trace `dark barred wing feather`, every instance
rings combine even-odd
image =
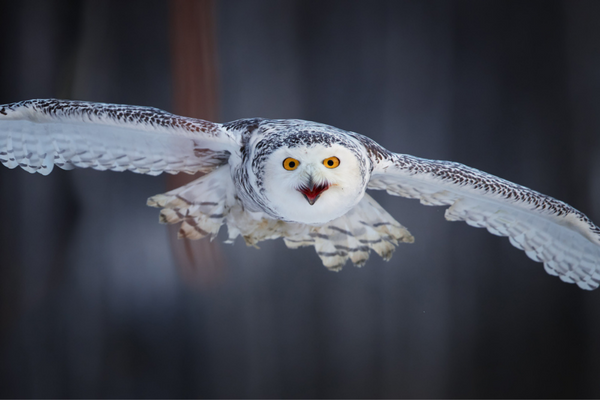
[[[155,175],[165,172],[174,174],[180,172],[194,173],[200,171],[207,172],[227,162],[230,153],[236,147],[236,139],[218,124],[196,119],[177,116],[155,108],[146,107],[49,99],[51,100],[31,100],[0,106],[0,162],[10,168],[21,167],[29,172],[50,173],[55,165],[67,170],[76,167],[118,171],[130,170],[134,172]]]

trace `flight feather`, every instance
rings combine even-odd
[[[48,99],[50,100],[31,100],[0,106],[0,162],[10,168],[21,167],[29,172],[50,173],[54,165],[67,169],[75,167],[88,167],[100,170],[129,171],[154,175],[166,172],[173,174],[180,172],[194,173],[200,171],[207,172],[227,162],[230,151],[235,148],[236,139],[221,128],[220,124],[173,115],[157,108]]]

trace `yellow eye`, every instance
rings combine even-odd
[[[333,156],[335,157],[330,157],[324,160],[323,159],[323,164],[328,168],[332,169],[338,167],[340,163],[340,161],[337,157]]]
[[[299,166],[300,162],[294,158],[288,157],[283,162],[283,166],[286,170],[290,171],[294,170]]]

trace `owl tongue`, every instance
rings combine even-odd
[[[310,186],[304,186],[298,189],[306,198],[310,205],[313,205],[324,191],[326,191],[329,187],[328,183],[323,184],[315,185],[311,182]]]

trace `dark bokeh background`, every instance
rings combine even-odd
[[[373,196],[416,236],[414,245],[402,245],[388,264],[374,255],[362,270],[348,266],[337,275],[323,268],[313,249],[287,250],[281,240],[262,243],[258,251],[241,243],[220,246],[225,262],[218,274],[193,281],[175,265],[166,228],[157,223],[158,210],[144,206],[147,197],[165,191],[165,177],[85,170],[55,171],[47,177],[0,167],[0,397],[600,397],[600,292],[586,292],[550,276],[505,240],[460,223],[445,222],[442,208],[422,207],[418,202],[377,193]],[[215,7],[221,121],[253,116],[310,119],[366,134],[391,150],[429,158],[460,161],[567,201],[600,223],[600,1],[335,1],[219,0]],[[167,2],[158,1],[0,1],[0,104],[31,98],[54,97],[146,105],[172,110],[172,83]]]

